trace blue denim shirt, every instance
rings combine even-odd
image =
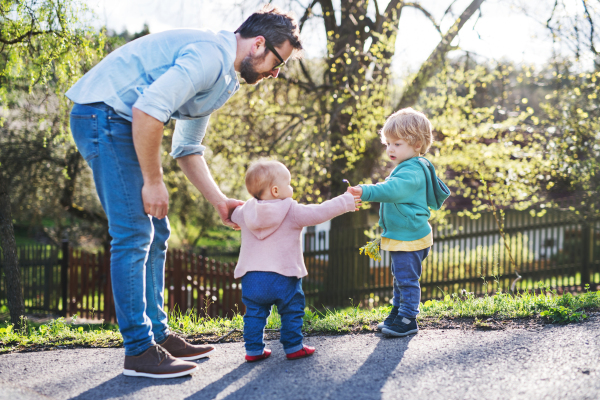
[[[194,154],[204,154],[205,147],[201,144],[207,128],[210,114],[222,106],[240,87],[234,67],[237,45],[235,34],[227,31],[214,32],[206,30],[178,29],[145,36],[116,49],[87,73],[72,87],[67,91],[66,96],[74,102],[80,104],[103,102],[110,106],[125,119],[132,121],[132,106],[166,124],[171,117],[177,120],[173,138],[171,155],[176,158]]]

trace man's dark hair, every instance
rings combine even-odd
[[[275,47],[279,47],[287,40],[294,49],[293,58],[299,58],[301,49],[303,49],[299,35],[299,29],[297,21],[292,13],[286,13],[274,6],[268,5],[264,5],[262,9],[248,17],[235,32],[240,34],[241,38],[250,38],[262,36]]]

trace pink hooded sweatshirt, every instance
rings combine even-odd
[[[280,200],[258,200],[253,198],[234,210],[231,220],[240,226],[242,234],[240,256],[234,274],[234,278],[239,278],[252,271],[274,272],[285,276],[301,278],[308,274],[304,263],[301,233],[303,227],[317,225],[343,213],[356,210],[354,198],[349,192],[317,205],[303,205],[299,204],[291,198]]]

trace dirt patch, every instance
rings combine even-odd
[[[553,324],[546,319],[536,316],[536,317],[504,319],[490,317],[476,318],[447,318],[437,319],[428,317],[419,320],[419,328],[422,330],[437,330],[456,329],[473,331],[474,330],[484,331],[491,330],[524,329],[539,329],[545,326],[558,326],[558,324]],[[213,344],[222,343],[239,342],[243,341],[243,332],[238,330],[234,330],[225,336],[205,335],[192,336],[187,338],[190,342],[195,343]],[[354,326],[340,332],[325,332],[317,331],[304,333],[304,337],[317,336],[336,336],[348,334],[363,334],[377,332],[377,323],[373,323],[368,328],[365,326]],[[280,337],[278,330],[265,331],[265,340],[278,340]],[[583,323],[595,319],[600,318],[600,312],[596,311],[587,313],[588,317]]]
[[[536,317],[508,319],[499,319],[491,317],[475,318],[470,317],[466,318],[446,318],[440,319],[430,318],[426,318],[419,321],[420,328],[424,330],[441,329],[483,330],[527,329],[536,329],[551,323],[546,319],[536,316]]]

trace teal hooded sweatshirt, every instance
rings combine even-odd
[[[400,163],[384,181],[373,185],[360,185],[364,191],[360,200],[381,203],[379,225],[383,228],[382,237],[402,241],[414,241],[425,237],[432,231],[428,221],[430,214],[429,208],[437,211],[451,194],[447,186],[437,177],[434,166],[424,157],[414,157]]]

